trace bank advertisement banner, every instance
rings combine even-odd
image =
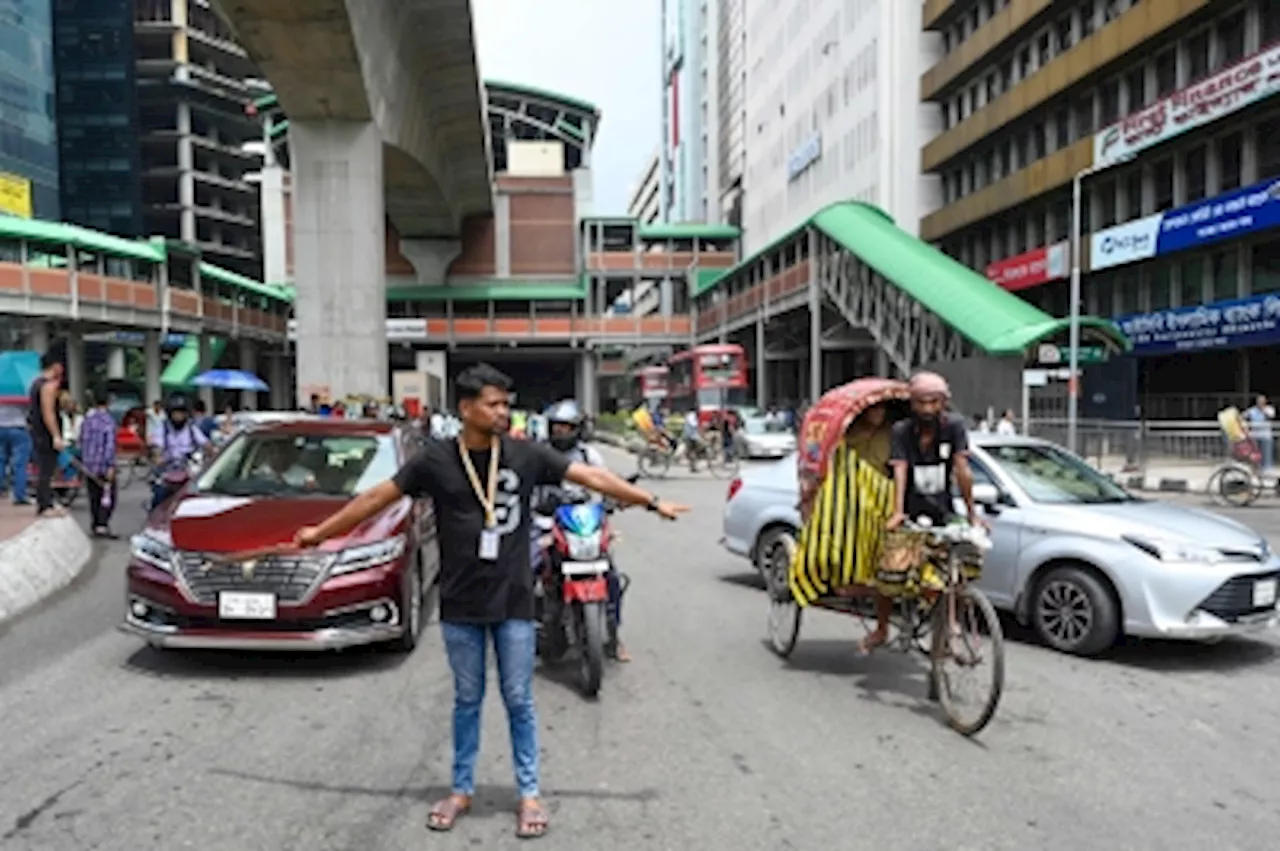
[[[1065,278],[1068,273],[1068,243],[1064,241],[1048,246],[1043,246],[1024,253],[992,263],[985,269],[985,277],[1008,291],[1021,291],[1054,280]]]
[[[33,217],[33,210],[31,184],[29,180],[23,177],[5,172],[0,172],[0,215],[10,215],[28,219]]]
[[[1131,341],[1135,355],[1147,356],[1208,349],[1268,345],[1280,342],[1280,293],[1269,293],[1242,299],[1121,316],[1114,321]]]
[[[1174,252],[1200,247],[1224,240],[1266,230],[1280,226],[1280,179],[1271,179],[1238,190],[1096,232],[1091,235],[1091,269],[1095,271]]]
[[[1094,136],[1094,164],[1096,168],[1105,168],[1127,159],[1141,151],[1167,141],[1188,130],[1210,123],[1269,97],[1280,90],[1280,45],[1273,45],[1122,119]]]

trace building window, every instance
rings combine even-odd
[[[1262,2],[1262,44],[1269,44],[1280,39],[1280,3],[1270,2]]]
[[[1125,315],[1134,313],[1140,310],[1139,300],[1140,296],[1140,279],[1136,269],[1131,267],[1118,271],[1114,284],[1114,303],[1115,315]]]
[[[1187,196],[1186,201],[1191,202],[1198,201],[1206,196],[1207,192],[1206,182],[1207,178],[1207,150],[1205,145],[1201,145],[1186,152],[1184,163],[1186,181]]]
[[[1082,37],[1087,38],[1094,32],[1096,12],[1094,0],[1086,0],[1080,7]]]
[[[1130,72],[1127,76],[1128,102],[1129,111],[1136,111],[1146,106],[1146,72],[1145,67],[1140,67]]]
[[[1150,299],[1149,309],[1153,311],[1163,310],[1171,306],[1172,302],[1171,295],[1171,266],[1166,262],[1160,262],[1151,266],[1149,291]]]
[[[1055,138],[1057,149],[1062,149],[1070,144],[1070,118],[1069,109],[1064,105],[1056,114],[1054,122],[1056,131]]]
[[[1142,190],[1143,186],[1142,173],[1139,168],[1132,168],[1125,179],[1126,191],[1126,220],[1131,220],[1142,216]]]
[[[1186,43],[1188,62],[1188,81],[1195,81],[1208,74],[1210,67],[1210,33],[1207,28],[1187,38]]]
[[[1113,79],[1104,83],[1100,88],[1101,104],[1101,124],[1106,127],[1120,118],[1119,80]]]
[[[1180,271],[1181,281],[1180,286],[1181,306],[1194,306],[1203,303],[1203,277],[1205,265],[1203,257],[1198,256],[1184,260],[1181,264]]]
[[[1243,57],[1245,49],[1245,11],[1241,9],[1221,21],[1218,26],[1218,32],[1220,49],[1219,54],[1222,60],[1222,64],[1229,64]],[[1275,6],[1274,2],[1266,5]]]
[[[1280,291],[1280,242],[1274,241],[1267,241],[1255,246],[1252,251],[1252,282],[1251,290],[1253,294],[1262,294]]]
[[[1156,57],[1156,97],[1161,98],[1171,94],[1177,87],[1177,66],[1176,49],[1170,49]]]
[[[1068,15],[1060,19],[1055,26],[1056,44],[1056,53],[1060,55],[1070,49],[1072,45],[1072,24],[1071,17]]]
[[[1259,176],[1272,176],[1280,174],[1280,120],[1272,118],[1259,124],[1256,131],[1256,142],[1258,153]]]
[[[1174,170],[1172,160],[1166,159],[1155,164],[1153,168],[1153,180],[1155,188],[1155,211],[1162,211],[1172,207],[1174,202]]]
[[[1238,132],[1222,138],[1218,143],[1219,161],[1220,191],[1226,191],[1240,187],[1242,183],[1242,156],[1243,134]]]
[[[1089,95],[1085,95],[1076,100],[1074,107],[1075,121],[1075,137],[1079,138],[1090,135],[1095,131],[1093,105],[1093,98]]]
[[[1097,193],[1099,204],[1099,219],[1098,226],[1104,228],[1114,226],[1117,222],[1116,197],[1116,182],[1110,179],[1099,183]]]
[[[1224,250],[1214,254],[1212,258],[1213,291],[1212,296],[1212,301],[1221,301],[1233,299],[1238,296],[1238,265],[1237,248],[1234,244]]]

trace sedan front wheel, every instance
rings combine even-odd
[[[1041,639],[1054,649],[1079,656],[1094,656],[1112,646],[1119,632],[1119,610],[1111,591],[1099,577],[1085,568],[1074,566],[1052,568],[1039,582],[1032,603],[1032,622]]]

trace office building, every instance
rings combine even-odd
[[[746,95],[747,77],[746,0],[716,0],[718,11],[716,46],[718,60],[717,75],[718,141],[716,165],[718,169],[719,215],[718,221],[742,228],[743,187],[746,165]]]
[[[256,70],[206,0],[59,0],[54,39],[59,69],[58,83],[63,213],[67,221],[129,237],[163,236],[198,246],[207,261],[260,280],[262,273],[258,188],[244,178],[261,167],[261,154],[243,149],[246,142],[261,139],[261,124],[245,110],[266,84],[255,83]]]
[[[940,127],[939,109],[916,99],[921,73],[935,61],[942,40],[934,33],[921,33],[922,2],[915,0],[852,2],[845,0],[763,0],[748,5],[746,48],[746,168],[743,212],[744,248],[748,255],[785,233],[830,203],[854,199],[879,205],[909,232],[914,232],[920,216],[937,205],[937,178],[921,178],[918,152]]]
[[[719,52],[717,42],[719,7],[717,0],[663,0],[662,5],[662,124],[663,130],[660,151],[661,192],[659,196],[660,217],[663,222],[676,223],[689,221],[718,222],[720,209],[719,168],[717,163],[719,148]]]
[[[645,162],[640,177],[630,193],[627,210],[627,217],[635,219],[640,225],[648,225],[660,221],[661,213],[659,200],[661,171],[659,154],[656,150]]]
[[[59,171],[54,96],[54,67],[52,45],[52,0],[10,0],[0,5],[0,214],[55,219],[59,217]]]
[[[942,36],[947,52],[921,79],[922,96],[943,108],[946,129],[924,149],[923,168],[941,177],[944,205],[921,221],[921,236],[1058,317],[1068,313],[1073,177],[1082,173],[1082,311],[1115,317],[1134,342],[1136,384],[1144,417],[1184,419],[1211,417],[1222,405],[1242,403],[1253,390],[1280,394],[1280,252],[1270,228],[1280,223],[1280,103],[1273,96],[1279,89],[1280,4],[1266,0],[1015,2],[1004,0],[928,1],[923,25]]]

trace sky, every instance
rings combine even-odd
[[[625,214],[630,191],[659,140],[661,115],[660,66],[660,0],[471,0],[481,76],[558,92],[596,104],[603,114],[600,133],[593,149],[595,215]]]

